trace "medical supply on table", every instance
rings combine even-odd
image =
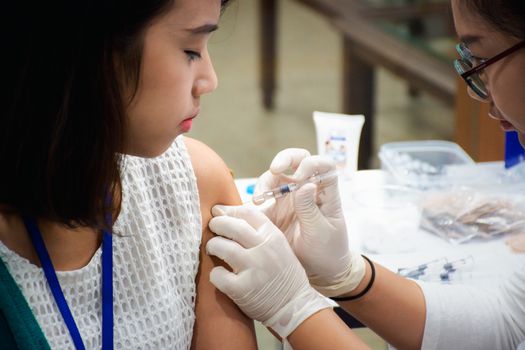
[[[519,232],[525,228],[525,215],[524,198],[515,195],[511,198],[501,194],[484,193],[480,190],[463,187],[444,192],[428,193],[422,204],[423,210],[421,228],[437,235],[453,243],[463,243],[475,238],[484,239],[489,239],[504,234]]]
[[[425,189],[448,186],[451,184],[469,182],[474,174],[462,171],[455,171],[456,168],[475,164],[471,157],[457,144],[449,141],[439,141],[427,140],[423,141],[393,142],[382,145],[378,155],[381,161],[381,168],[391,173],[400,184],[421,189]]]
[[[253,195],[254,193],[255,188],[255,184],[251,184],[246,187],[246,193],[250,195]]]
[[[281,198],[289,193],[294,192],[306,184],[309,183],[319,184],[330,179],[337,178],[339,172],[335,171],[331,171],[323,174],[315,174],[303,181],[299,182],[293,182],[279,186],[252,197],[252,202],[256,205],[260,205],[266,202],[267,200]]]
[[[498,280],[499,276],[498,274],[469,271],[442,271],[440,274],[431,276],[424,276],[418,279],[425,282],[449,284],[472,283],[473,280],[477,280],[478,282],[482,280],[489,280],[493,283]]]
[[[442,266],[447,263],[447,259],[445,258],[439,258],[441,259],[436,259],[431,261],[420,264],[416,266],[404,268],[399,268],[398,270],[398,274],[404,277],[408,277],[410,278],[413,276],[419,275],[428,269],[435,266]]]
[[[463,280],[472,275],[471,271],[474,263],[474,260],[472,256],[467,256],[467,257],[450,261],[445,258],[436,259],[416,266],[405,268],[398,268],[398,274],[404,277],[414,279],[425,281],[437,281],[445,283],[450,283],[448,282]]]
[[[331,157],[336,163],[341,173],[348,177],[357,170],[358,155],[361,132],[365,120],[363,115],[352,115],[329,113],[314,111],[313,116],[316,129],[318,154]]]

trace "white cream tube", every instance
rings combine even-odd
[[[318,154],[329,156],[336,162],[338,170],[346,176],[349,176],[357,170],[359,145],[361,131],[365,120],[363,115],[352,115],[329,113],[314,111],[313,116],[316,129],[317,139]]]

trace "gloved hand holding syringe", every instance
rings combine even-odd
[[[311,285],[324,295],[333,296],[345,294],[354,289],[365,275],[365,262],[361,255],[349,250],[348,235],[340,198],[338,175],[336,164],[331,157],[312,155],[305,149],[288,149],[280,152],[273,160],[268,170],[258,178],[254,191],[254,199],[249,205],[259,204],[258,210],[266,215],[284,234],[297,257],[306,271]],[[271,198],[277,198],[277,200],[267,200]],[[293,175],[287,175],[291,171]]]
[[[330,179],[337,178],[338,174],[337,170],[333,170],[326,173],[320,174],[315,174],[305,180],[297,182],[292,182],[285,184],[279,186],[266,191],[258,195],[253,195],[252,200],[253,204],[260,205],[266,202],[267,200],[281,198],[289,193],[294,192],[300,188],[304,185],[308,183],[319,184]]]

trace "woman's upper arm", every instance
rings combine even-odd
[[[209,280],[209,275],[212,268],[221,262],[205,254],[205,243],[214,235],[208,228],[208,223],[211,218],[211,207],[216,204],[224,204],[233,205],[240,204],[240,199],[229,170],[220,157],[208,147],[200,142],[189,138],[185,138],[185,143],[189,152],[197,179],[199,192],[203,227],[200,254],[200,263],[197,278],[196,319],[191,349],[257,349],[253,322],[242,313],[232,301],[214,287]]]

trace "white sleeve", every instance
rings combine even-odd
[[[525,265],[518,270],[499,288],[489,289],[458,285],[447,286],[429,283],[419,283],[423,291],[426,302],[426,321],[422,349],[426,350],[443,349],[475,349],[500,350],[516,349],[519,344],[525,340]]]

